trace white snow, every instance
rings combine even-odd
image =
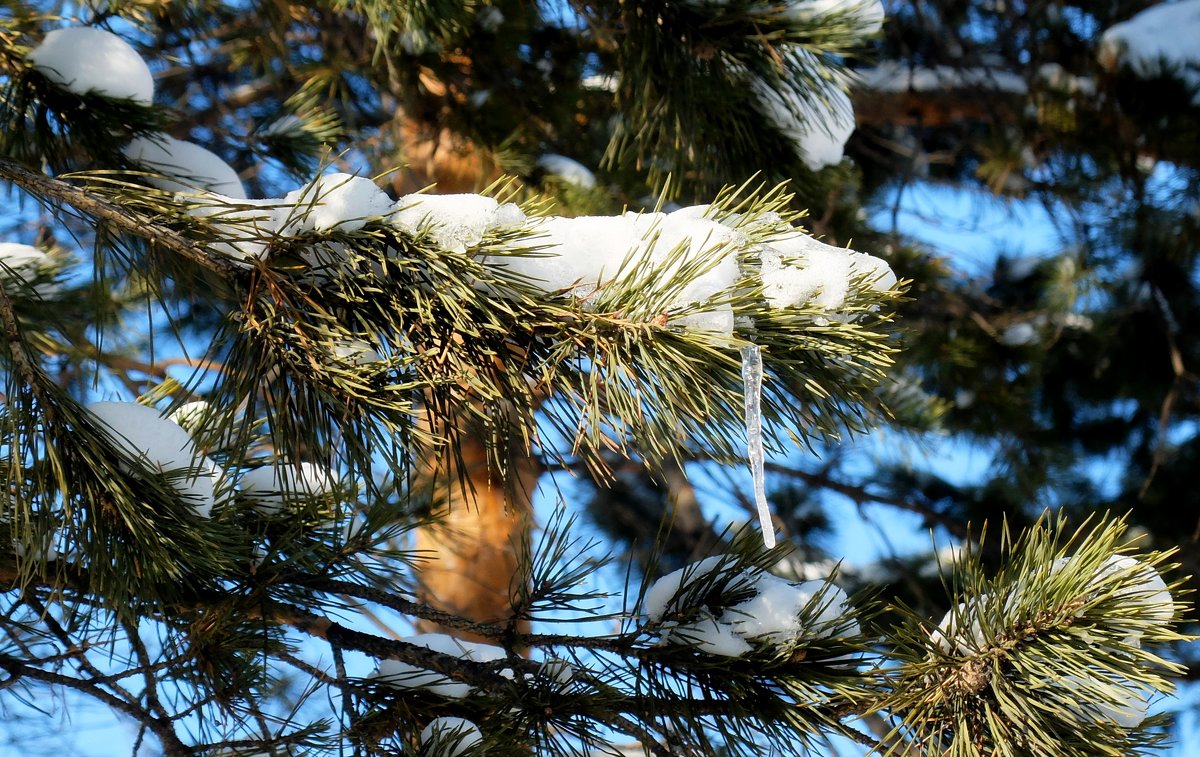
[[[558,178],[567,184],[584,189],[593,189],[597,183],[594,173],[581,163],[568,157],[552,153],[548,153],[541,156],[537,161],[536,165],[550,175]]]
[[[142,459],[149,469],[174,475],[169,482],[182,498],[202,517],[208,517],[215,500],[217,469],[197,451],[188,432],[174,421],[163,417],[153,408],[132,402],[97,402],[89,405],[88,409],[100,428],[113,444],[130,456]]]
[[[705,332],[720,336],[728,337],[732,335],[737,325],[737,318],[731,306],[727,305],[720,305],[712,308],[696,312],[688,312],[671,318],[670,323],[686,331],[695,332]]]
[[[892,289],[897,283],[898,279],[885,260],[862,252],[851,252],[850,256],[853,275],[862,277],[872,291],[886,292]]]
[[[739,228],[736,216],[722,223],[707,217],[709,206],[680,208],[668,213],[625,213],[619,216],[527,218],[520,208],[482,195],[407,195],[393,206],[371,181],[335,173],[281,199],[239,200],[213,194],[188,198],[187,213],[205,219],[221,237],[207,247],[238,262],[264,258],[274,237],[335,228],[345,231],[361,230],[367,217],[379,217],[408,236],[426,235],[431,243],[457,254],[479,247],[489,232],[510,227],[526,232],[519,241],[481,251],[482,263],[543,292],[576,297],[588,308],[597,291],[619,280],[658,295],[652,320],[664,317],[672,327],[730,337],[738,323],[731,304],[721,299],[733,292],[744,274],[738,255],[749,247],[748,229]],[[761,250],[764,293],[771,306],[811,305],[829,311],[829,318],[851,318],[838,312],[858,285],[886,292],[897,280],[884,260],[821,243],[773,218],[778,231]],[[327,242],[299,252],[326,281],[345,263],[341,244]],[[335,359],[357,365],[381,359],[371,346],[354,340],[333,349]]]
[[[212,409],[209,403],[201,400],[189,402],[180,406],[170,413],[168,419],[174,422],[192,434],[201,428],[201,424],[211,415]]]
[[[1140,617],[1162,624],[1170,622],[1174,616],[1173,598],[1165,581],[1155,569],[1128,555],[1111,555],[1097,571],[1090,584],[1098,589],[1104,583],[1122,574],[1127,574],[1128,578],[1121,577],[1130,585],[1117,591],[1116,595],[1127,607],[1136,608]],[[1055,560],[1051,568],[1052,573],[1069,568],[1074,558],[1061,558]],[[1130,638],[1134,643],[1138,640],[1136,636]]]
[[[613,217],[537,218],[529,224],[533,234],[525,254],[488,257],[487,263],[552,293],[566,292],[585,298],[617,279],[636,276],[643,279],[652,272],[664,284],[680,278],[686,268],[689,279],[662,304],[670,310],[692,310],[675,318],[674,325],[731,335],[734,327],[733,310],[725,304],[704,305],[716,295],[734,286],[739,276],[736,252],[744,242],[739,232],[714,221],[681,210],[674,213],[628,213]]]
[[[731,573],[733,564],[728,556],[718,556],[705,558],[668,574],[657,580],[646,593],[643,602],[643,608],[650,620],[656,622],[662,620],[667,614],[682,611],[677,603],[680,594],[692,583],[707,581],[711,574],[722,572],[731,574],[726,577],[727,585],[733,591],[749,589],[754,585],[754,576],[746,570],[735,575]]]
[[[776,545],[773,523],[765,491],[764,452],[761,403],[762,397],[763,365],[760,347],[749,344],[741,349],[742,375],[744,390],[744,418],[747,437],[748,459],[752,476],[754,497],[765,546],[769,549]]]
[[[88,27],[72,27],[50,31],[36,48],[28,54],[27,60],[50,80],[75,94],[83,95],[93,93],[117,99],[129,99],[141,105],[149,106],[153,103],[154,81],[148,66],[131,46],[118,36],[105,30]]]
[[[1049,693],[1065,703],[1076,718],[1091,723],[1108,722],[1123,728],[1137,728],[1147,716],[1151,691],[1106,670],[1088,668],[1079,672],[1050,679],[1040,684],[1041,690],[1056,689]],[[1118,590],[1115,596],[1138,609],[1142,618],[1162,623],[1170,622],[1174,612],[1171,596],[1165,583],[1154,569],[1131,557],[1120,555],[1109,556],[1087,583],[1098,591],[1119,573],[1136,579],[1131,587]],[[943,618],[931,635],[931,641],[945,653],[967,655],[986,653],[990,634],[985,632],[980,615],[993,602],[992,595],[985,593],[959,604]],[[1075,558],[1057,558],[1050,567],[1051,574],[1070,569]],[[1021,591],[1019,586],[1005,601],[1006,609],[1019,605]],[[1126,640],[1127,645],[1138,646],[1139,638],[1136,634]]]
[[[284,199],[284,206],[294,206],[284,230],[285,235],[314,230],[320,232],[336,229],[343,232],[352,232],[363,228],[370,218],[386,216],[392,212],[392,200],[369,179],[344,173],[335,173],[321,176],[307,186],[287,194]]]
[[[481,731],[473,722],[459,717],[444,716],[433,719],[422,731],[419,738],[423,755],[430,757],[459,757],[466,754],[472,749],[482,744],[483,739]]]
[[[825,310],[837,309],[843,304],[849,292],[851,268],[849,255],[844,251],[822,243],[805,235],[799,235],[793,239],[776,241],[762,250],[762,276],[765,297],[772,306],[778,308],[793,306],[814,305]]]
[[[284,200],[276,198],[263,200],[237,199],[217,194],[206,194],[187,198],[186,211],[191,216],[207,219],[222,240],[208,243],[208,248],[237,262],[264,258],[271,238],[278,234],[292,210],[291,205],[284,205]]]
[[[754,643],[780,645],[796,643],[804,639],[832,638],[858,634],[859,630],[844,592],[826,579],[793,583],[775,575],[755,569],[737,569],[727,557],[713,556],[673,572],[655,582],[645,595],[643,607],[650,622],[662,622],[661,643],[692,646],[708,654],[735,657],[750,653]],[[751,597],[725,608],[719,617],[714,617],[708,607],[688,607],[688,588],[694,584],[706,585],[718,579],[725,585],[725,595],[752,593]],[[663,621],[667,616],[685,616],[680,620]],[[687,620],[687,616],[698,616],[697,620]]]
[[[501,205],[493,198],[475,194],[432,195],[427,194],[414,194],[403,197],[395,203],[395,210],[390,216],[390,222],[406,234],[415,235],[427,230],[433,243],[444,249],[460,253],[480,244],[487,232],[503,226],[517,226],[525,222],[525,217],[518,207],[512,204]]]
[[[698,274],[682,288],[669,305],[672,309],[703,303],[734,287],[740,275],[736,252],[745,245],[744,236],[736,230],[710,219],[697,216],[686,207],[665,215],[658,232],[659,236],[651,253],[653,262],[663,267],[663,279],[674,277],[684,267],[697,266]],[[727,303],[674,319],[673,323],[689,330],[706,331],[731,337],[735,325],[734,312]],[[670,260],[676,248],[683,251],[681,258]]]
[[[256,510],[264,514],[278,513],[290,502],[321,497],[330,493],[335,485],[335,476],[327,469],[310,462],[290,463],[281,461],[276,464],[263,466],[246,472],[239,481],[241,491],[249,499]]]
[[[149,182],[166,191],[188,193],[209,192],[244,201],[246,197],[246,192],[235,170],[218,156],[200,145],[176,139],[166,134],[158,134],[148,137],[137,137],[122,149],[122,153],[132,161],[155,173],[162,174],[162,178],[150,177]]]
[[[457,682],[439,673],[421,668],[403,661],[389,659],[380,661],[377,670],[370,677],[379,682],[398,688],[421,688],[447,698],[464,698],[475,690],[466,683]],[[400,639],[405,642],[457,658],[480,662],[490,662],[505,659],[507,655],[502,648],[492,645],[458,639],[441,633],[428,633]],[[501,674],[511,678],[511,669],[501,670]]]
[[[852,23],[856,34],[863,36],[873,35],[881,30],[885,15],[884,7],[880,0],[791,0],[780,15],[784,18],[799,21],[810,21],[834,14],[842,14],[845,21]]]
[[[770,574],[762,574],[755,586],[757,593],[754,597],[730,608],[723,613],[722,620],[740,635],[747,638],[762,639],[778,644],[785,643],[801,633],[800,613],[812,597],[812,593],[797,589],[810,583],[793,584]],[[823,582],[810,582],[823,586],[829,586]]]
[[[608,217],[585,217],[550,217],[531,220],[530,229],[534,235],[530,240],[530,255],[494,256],[488,259],[489,264],[527,279],[548,292],[573,291],[586,297],[599,286],[612,282],[627,255],[641,244],[641,232],[624,216]]]
[[[990,594],[984,594],[967,602],[958,603],[955,608],[947,612],[931,635],[931,639],[943,652],[964,655],[984,650],[988,640],[978,617],[982,607],[986,605],[990,598]]]
[[[34,246],[17,243],[0,243],[0,276],[14,276],[30,282],[39,270],[52,269],[54,265],[52,260],[46,252]]]
[[[1138,76],[1148,78],[1170,73],[1180,78],[1193,90],[1192,102],[1200,105],[1200,0],[1180,0],[1179,2],[1154,4],[1128,20],[1110,27],[1101,37],[1099,51],[1101,61],[1111,68],[1121,64],[1127,66]]]
[[[1087,721],[1096,722],[1109,722],[1126,729],[1139,727],[1148,715],[1151,692],[1125,680],[1100,671],[1089,671],[1089,675],[1067,675],[1055,680],[1054,684],[1071,693],[1069,708],[1076,715]]]
[[[795,146],[797,153],[808,167],[815,171],[841,162],[845,143],[855,129],[853,107],[848,95],[831,82],[819,92],[810,93],[811,100],[802,99],[797,91],[787,85],[778,90],[761,78],[753,77],[749,82],[762,114],[769,123]]]
[[[1127,607],[1136,608],[1139,618],[1161,624],[1169,623],[1174,616],[1174,604],[1167,585],[1156,570],[1127,555],[1112,555],[1099,568],[1088,584],[1099,593],[1103,584],[1110,581],[1118,574],[1127,574],[1131,585],[1114,593]],[[990,603],[992,595],[985,593],[959,604],[944,616],[930,637],[943,651],[964,654],[978,652],[984,649],[989,641],[979,620],[980,611]],[[1055,559],[1050,568],[1051,575],[1070,568],[1075,557]],[[1019,588],[1005,600],[1006,608],[1015,606],[1020,602]],[[1132,646],[1140,645],[1140,632],[1129,635],[1125,641]],[[962,627],[963,622],[970,622],[970,627]]]
[[[28,245],[16,243],[0,243],[0,286],[11,295],[19,294],[31,287],[34,293],[44,299],[58,294],[61,290],[59,283],[48,279],[56,272],[58,266],[50,255],[41,249]]]
[[[1014,347],[1026,346],[1036,341],[1038,336],[1036,328],[1034,324],[1030,322],[1017,322],[1007,327],[999,336],[999,342],[1005,346]]]
[[[344,339],[335,344],[332,351],[335,358],[340,362],[356,367],[378,362],[383,359],[369,342],[359,339]]]
[[[264,257],[272,237],[333,230],[352,232],[362,229],[370,219],[378,218],[413,236],[428,228],[432,241],[440,247],[460,253],[480,243],[485,233],[497,228],[523,225],[527,218],[515,204],[499,205],[494,199],[478,195],[409,195],[395,204],[370,179],[337,173],[319,177],[313,182],[280,198],[252,200],[209,194],[188,199],[187,213],[208,219],[222,238],[208,247],[239,262]],[[327,259],[310,251],[301,255],[318,267],[340,264],[340,259]],[[337,249],[327,244],[324,249]]]
[[[60,535],[57,531],[50,531],[28,542],[20,539],[13,539],[12,544],[14,553],[18,559],[27,559],[34,562],[50,562],[59,559],[60,554],[55,545]]]
[[[750,653],[753,648],[746,640],[735,631],[734,627],[710,617],[691,623],[674,626],[670,631],[668,641],[671,645],[690,646],[706,654],[729,657],[737,657]]]
[[[931,92],[973,88],[1019,95],[1027,93],[1028,87],[1024,79],[1015,73],[988,68],[960,68],[949,66],[926,67],[905,65],[900,63],[885,63],[875,68],[854,71],[860,87],[870,90],[889,93],[914,92]]]
[[[1118,596],[1130,605],[1138,607],[1145,617],[1163,623],[1169,623],[1174,618],[1174,606],[1172,597],[1165,582],[1156,570],[1127,555],[1115,555],[1110,557],[1098,572],[1096,581],[1120,573],[1129,572],[1137,579],[1136,584],[1119,592]]]
[[[721,619],[745,638],[763,640],[782,645],[803,636],[822,638],[852,635],[859,633],[858,622],[849,616],[852,611],[845,592],[825,579],[792,583],[770,573],[762,573],[755,584],[757,595],[726,610]]]
[[[480,29],[486,32],[493,33],[502,25],[505,19],[503,12],[498,8],[494,6],[487,6],[479,10],[476,16],[476,22]]]
[[[897,280],[887,263],[870,255],[828,245],[797,231],[771,238],[761,250],[761,272],[765,297],[772,307],[807,306],[820,308],[833,314],[844,307],[851,290],[851,282],[860,276],[871,289],[882,292],[890,290]]]
[[[629,213],[616,217],[539,218],[529,223],[535,245],[524,249],[530,254],[491,255],[487,265],[502,269],[551,293],[567,293],[584,298],[622,278],[645,275],[655,268],[659,282],[672,281],[685,270],[693,278],[665,300],[664,307],[677,313],[671,322],[686,329],[732,335],[736,322],[732,308],[717,299],[737,285],[741,273],[737,254],[749,244],[743,230],[706,218],[707,206],[695,206],[668,213]],[[828,245],[790,228],[769,238],[760,251],[764,294],[772,308],[809,305],[829,312],[829,318],[849,319],[838,311],[845,307],[853,289],[860,285],[876,291],[889,291],[897,279],[883,259]]]

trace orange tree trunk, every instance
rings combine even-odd
[[[448,451],[429,460],[418,472],[413,489],[419,500],[431,502],[433,522],[416,530],[418,599],[440,610],[481,623],[507,624],[513,616],[514,601],[528,578],[523,552],[527,549],[533,518],[531,502],[540,471],[540,462],[526,449],[508,449],[503,472],[495,463],[495,450],[488,451],[489,432],[471,428],[472,423],[459,423],[457,438],[458,455]],[[418,621],[418,631],[439,631],[470,640],[491,641],[470,633],[423,620]],[[528,631],[528,621],[517,622],[517,631]]]

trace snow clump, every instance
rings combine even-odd
[[[208,517],[215,502],[218,469],[198,452],[188,432],[172,419],[162,417],[154,408],[134,402],[103,401],[90,404],[87,409],[109,441],[131,457],[140,458],[150,470],[172,474],[169,483],[199,516]]]
[[[538,158],[536,165],[549,175],[556,177],[565,183],[581,189],[592,189],[596,187],[598,181],[592,171],[578,161],[562,155],[551,153],[547,153]]]
[[[1099,56],[1102,63],[1109,68],[1125,65],[1140,77],[1149,78],[1169,73],[1181,78],[1194,92],[1191,102],[1200,105],[1200,6],[1200,0],[1181,0],[1180,2],[1156,4],[1105,31],[1100,39]]]
[[[426,231],[435,244],[449,251],[463,253],[481,243],[486,233],[503,226],[519,226],[526,221],[524,213],[514,204],[500,204],[493,198],[475,194],[432,195],[426,194],[412,194],[401,198],[395,205],[395,209],[389,218],[390,222],[403,232],[414,236]]]
[[[372,680],[397,688],[419,688],[447,698],[465,698],[476,689],[468,684],[455,681],[443,675],[400,660],[388,659],[380,661],[377,669],[371,676]],[[440,633],[427,633],[401,639],[401,641],[457,658],[483,663],[506,659],[507,654],[501,647],[459,639]],[[501,670],[501,675],[512,678],[512,670]]]
[[[200,400],[184,403],[169,414],[168,419],[174,422],[192,434],[202,429],[204,423],[210,418],[213,411],[211,406],[207,401]]]
[[[979,616],[991,600],[991,595],[985,593],[968,601],[959,603],[944,615],[937,627],[930,635],[931,639],[941,651],[947,654],[965,655],[985,650],[990,638],[984,631]]]
[[[735,319],[729,305],[703,307],[711,298],[735,285],[740,273],[735,252],[745,243],[737,230],[706,218],[693,207],[669,213],[627,213],[617,216],[535,218],[529,225],[535,245],[525,249],[524,254],[490,257],[486,262],[550,293],[567,293],[586,299],[605,286],[621,278],[652,276],[663,283],[690,273],[689,280],[660,303],[664,310],[689,308],[693,311],[676,321],[686,328],[732,334]]]
[[[479,726],[463,717],[434,717],[421,733],[421,754],[433,757],[460,757],[484,742],[484,735],[479,730]]]
[[[533,244],[517,255],[488,257],[488,264],[536,286],[548,293],[568,292],[585,297],[595,292],[597,288],[614,280],[628,254],[640,244],[640,237],[626,216],[610,217],[606,216],[565,218],[556,216],[530,220]]]
[[[239,199],[217,194],[208,194],[188,198],[184,209],[191,217],[206,218],[221,240],[207,243],[209,249],[238,263],[265,258],[271,239],[276,236],[292,212],[291,206],[284,205],[282,199],[275,198],[263,200]]]
[[[52,257],[41,249],[28,245],[16,243],[0,243],[0,288],[10,295],[18,295],[32,287],[32,292],[43,299],[55,296],[62,290],[60,284],[52,279],[58,267]]]
[[[294,464],[281,461],[274,465],[266,465],[246,472],[239,481],[240,489],[258,512],[269,515],[281,512],[288,503],[298,500],[307,500],[325,496],[332,492],[335,485],[335,479],[330,470],[309,462]]]
[[[211,192],[244,202],[247,194],[236,171],[216,154],[199,145],[174,138],[164,134],[156,134],[148,137],[136,137],[121,152],[132,161],[162,176],[148,178],[152,184],[166,191],[184,193]]]
[[[781,12],[780,17],[790,20],[802,22],[812,21],[836,14],[853,25],[855,34],[862,36],[870,36],[880,31],[885,17],[884,7],[880,0],[791,0]]]
[[[352,232],[362,229],[370,218],[388,215],[392,209],[391,199],[369,179],[344,173],[334,173],[318,177],[314,182],[285,196],[282,205],[293,208],[284,229],[285,235],[314,230],[319,232],[333,230]]]
[[[88,27],[72,27],[54,30],[48,33],[41,43],[28,54],[27,60],[52,82],[77,95],[97,94],[117,99],[128,99],[145,106],[153,105],[154,81],[148,66],[133,48],[118,36],[105,30]]]
[[[1046,695],[1062,701],[1077,718],[1092,723],[1108,722],[1123,728],[1138,728],[1147,716],[1151,691],[1112,672],[1088,667],[1078,674],[1066,675],[1051,680]],[[1085,601],[1106,592],[1115,580],[1127,584],[1111,594],[1143,624],[1124,638],[1125,646],[1140,647],[1145,620],[1163,626],[1173,620],[1175,608],[1168,586],[1154,568],[1126,555],[1110,555],[1084,584],[1091,594]],[[959,604],[944,616],[930,636],[931,641],[945,654],[968,655],[989,654],[989,647],[995,644],[998,629],[988,628],[986,620],[995,601],[993,595],[985,593]],[[1076,557],[1054,559],[1050,567],[1050,576],[1069,569]],[[1005,612],[1019,606],[1022,591],[1020,585],[1004,601]],[[1122,617],[1111,618],[1112,627],[1117,627],[1126,622]]]
[[[780,228],[759,247],[761,266],[748,273],[738,256],[753,246],[736,214],[717,222],[708,206],[682,207],[671,212],[627,213],[616,216],[527,218],[518,206],[475,194],[405,196],[393,205],[371,180],[335,173],[277,200],[235,200],[215,194],[190,199],[189,214],[206,219],[223,237],[208,248],[239,262],[265,258],[272,238],[333,229],[354,232],[376,217],[408,236],[421,237],[450,253],[464,254],[479,247],[491,231],[518,227],[527,233],[520,245],[492,248],[481,257],[484,264],[550,296],[572,296],[588,307],[602,288],[621,281],[658,296],[647,300],[652,316],[686,330],[732,337],[737,323],[732,306],[720,298],[734,291],[744,275],[761,275],[766,301],[775,308],[802,306],[829,311],[817,321],[849,320],[854,316],[840,312],[860,287],[882,292],[895,286],[896,277],[883,259],[827,245],[781,223],[777,215],[760,222]],[[341,245],[328,244],[300,253],[318,270],[344,265]],[[349,345],[335,357],[355,365],[376,361],[377,355],[356,345]]]
[[[826,244],[798,231],[793,231],[770,239],[761,250],[761,273],[765,297],[772,307],[814,306],[834,314],[845,306],[851,291],[851,282],[860,277],[870,289],[881,292],[889,291],[897,282],[897,278],[885,261],[870,255]]]
[[[845,144],[855,129],[853,107],[848,94],[832,84],[825,86],[820,94],[809,99],[802,98],[799,92],[787,85],[776,87],[761,78],[751,78],[750,85],[762,114],[775,129],[793,144],[797,153],[809,169],[815,171],[840,163],[843,157]]]
[[[756,568],[737,569],[726,556],[715,556],[691,564],[657,580],[644,596],[644,609],[650,622],[661,624],[662,643],[691,646],[706,654],[733,657],[745,655],[760,645],[784,647],[806,640],[856,636],[860,629],[844,592],[827,579],[794,583]],[[719,590],[720,599],[738,600],[728,604],[705,603],[707,589]]]
[[[551,217],[530,220],[535,245],[508,255],[492,255],[485,262],[549,293],[565,293],[588,301],[600,289],[619,280],[650,275],[659,281],[669,281],[686,271],[690,280],[661,303],[664,310],[683,311],[671,322],[686,329],[732,335],[736,325],[730,305],[710,302],[735,287],[742,273],[737,254],[750,245],[743,229],[735,228],[737,218],[722,223],[708,217],[709,206],[693,206],[666,213],[626,213],[621,216]],[[807,306],[829,311],[829,318],[821,317],[818,322],[849,318],[836,312],[845,307],[857,282],[875,291],[889,291],[896,283],[896,277],[884,260],[869,255],[827,245],[790,227],[770,237],[760,249],[764,296],[773,308]]]
[[[728,609],[722,617],[723,621],[731,624],[735,631],[745,638],[764,641],[776,645],[784,645],[805,635],[823,638],[858,635],[860,629],[856,620],[849,616],[851,610],[844,591],[825,580],[805,581],[793,583],[765,571],[759,575],[755,585],[755,596]]]
[[[1098,568],[1086,585],[1092,593],[1102,592],[1106,583],[1123,579],[1131,584],[1114,593],[1125,606],[1135,611],[1138,619],[1166,625],[1173,619],[1175,610],[1172,596],[1166,583],[1155,569],[1127,555],[1112,555]],[[979,616],[992,601],[992,594],[985,593],[959,604],[945,615],[931,634],[931,640],[946,653],[966,654],[984,650],[992,641],[980,623]],[[1050,568],[1050,576],[1069,569],[1075,557],[1055,559]],[[1005,600],[1005,609],[1016,607],[1020,600],[1020,587]],[[1138,631],[1126,637],[1125,644],[1139,647],[1142,633]],[[1113,619],[1113,623],[1121,623],[1121,619]]]
[[[422,753],[436,757],[459,757],[482,744],[483,736],[478,727],[471,721],[458,717],[443,716],[434,719],[421,731],[420,738]]]
[[[392,211],[391,199],[369,179],[341,172],[322,176],[281,198],[245,199],[244,191],[237,195],[215,192],[189,198],[185,211],[194,217],[207,219],[221,239],[208,245],[210,249],[237,262],[265,259],[271,241],[277,237],[289,237],[309,232],[339,231],[348,233],[362,229],[369,220],[388,216]]]
[[[33,539],[28,541],[16,538],[12,540],[13,551],[18,559],[27,559],[33,562],[50,562],[58,560],[61,556],[56,546],[60,533],[56,530],[51,530],[39,536],[35,534]]]
[[[1131,585],[1117,591],[1116,595],[1126,607],[1135,608],[1139,617],[1161,624],[1169,623],[1173,619],[1175,610],[1172,596],[1165,581],[1156,570],[1127,555],[1112,555],[1107,558],[1094,575],[1088,585],[1099,592],[1104,583],[1122,575],[1128,575],[1132,580]],[[1059,558],[1054,561],[1051,568],[1052,574],[1068,568],[1074,558]],[[1141,633],[1132,636],[1127,640],[1134,645],[1139,644]]]
[[[1117,676],[1097,670],[1089,670],[1086,675],[1065,675],[1054,681],[1054,685],[1062,689],[1069,711],[1086,722],[1093,723],[1109,722],[1126,729],[1139,727],[1149,714],[1151,692]]]

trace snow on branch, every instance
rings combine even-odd
[[[856,637],[861,631],[844,592],[828,579],[793,583],[753,566],[745,565],[733,555],[719,555],[696,562],[658,579],[646,592],[643,609],[662,645],[685,645],[709,655],[739,657],[757,650],[793,650],[809,640]]]
[[[1200,106],[1200,4],[1200,0],[1181,0],[1174,3],[1160,3],[1147,8],[1126,21],[1117,24],[1104,31],[1100,39],[1098,56],[1102,65],[1111,70],[1123,65],[1142,79],[1165,75],[1177,77],[1193,91],[1192,103]]]
[[[1055,754],[1093,754],[1096,732],[1113,744],[1144,744],[1140,730],[1154,694],[1172,690],[1168,677],[1181,670],[1145,647],[1183,639],[1170,628],[1178,609],[1169,587],[1158,571],[1170,554],[1153,554],[1137,558],[1124,554],[1122,521],[1101,521],[1068,533],[1064,522],[1049,523],[1046,516],[1019,539],[1004,536],[1006,560],[994,577],[986,577],[978,553],[959,553],[949,570],[956,588],[953,607],[936,626],[910,613],[910,629],[902,634],[900,656],[907,658],[888,706],[903,716],[905,732],[941,750],[958,741],[971,741],[984,753],[1016,728],[1033,744],[1055,744]],[[1038,707],[1028,705],[1030,696],[1037,698]]]
[[[980,88],[1017,95],[1028,93],[1028,86],[1024,78],[1016,73],[986,68],[967,68],[947,66],[925,67],[892,62],[869,68],[857,69],[854,73],[857,87],[871,91],[892,93],[915,92],[938,92]]]

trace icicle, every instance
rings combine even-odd
[[[772,521],[765,493],[764,452],[762,429],[761,396],[763,368],[760,348],[756,345],[749,345],[741,349],[742,373],[744,388],[745,420],[748,448],[748,458],[753,479],[754,495],[764,541],[767,548],[773,548],[776,544]]]

